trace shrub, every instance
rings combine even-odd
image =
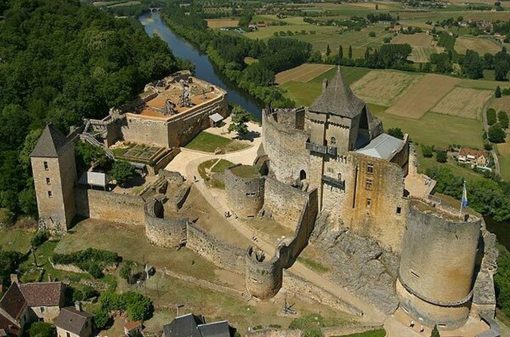
[[[48,231],[44,230],[38,230],[35,236],[32,238],[31,243],[32,247],[38,247],[48,240],[49,239],[49,235]]]
[[[488,137],[489,140],[493,143],[501,143],[505,142],[506,133],[505,132],[498,123],[489,128]]]
[[[95,313],[94,317],[94,321],[95,325],[98,329],[102,329],[106,327],[110,321],[110,316],[108,311],[102,308],[101,308]]]
[[[369,37],[376,37],[376,33],[372,31],[370,32],[369,33]]]
[[[56,330],[54,326],[48,323],[42,322],[35,322],[33,323],[32,323],[29,329],[29,336],[32,337],[55,337],[56,335]]]
[[[436,154],[436,161],[440,163],[446,163],[447,161],[447,152],[443,151],[437,151]]]
[[[113,252],[89,248],[83,251],[80,251],[69,254],[53,254],[53,261],[58,264],[72,264],[91,274],[93,276],[97,278],[103,277],[102,269],[109,265],[112,265],[118,263],[122,260],[120,256]]]
[[[488,151],[490,151],[494,148],[493,147],[491,143],[485,143],[484,145],[484,149]]]
[[[425,145],[422,144],[421,147],[422,153],[424,157],[429,158],[433,157],[433,146]]]
[[[495,90],[495,96],[496,98],[500,98],[502,95],[500,86],[496,86],[498,87]]]
[[[392,128],[388,129],[387,133],[392,136],[400,139],[404,139],[404,132],[399,128]]]
[[[13,212],[6,208],[0,208],[0,228],[9,226],[10,225],[14,222],[15,216]]]
[[[117,294],[110,291],[106,291],[101,294],[99,301],[101,305],[100,311],[104,310],[107,313],[114,310],[119,310],[126,311],[131,320],[146,320],[152,317],[154,309],[151,300],[139,293],[131,291],[121,294]]]
[[[499,111],[497,117],[498,117],[498,121],[500,125],[503,129],[507,129],[509,125],[509,118],[507,112],[503,111]]]
[[[122,185],[127,181],[136,175],[136,173],[135,169],[129,162],[125,161],[118,160],[113,164],[112,169],[109,173],[117,182],[117,184]]]
[[[488,125],[494,125],[497,121],[496,111],[492,108],[487,110],[487,121]]]

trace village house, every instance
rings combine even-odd
[[[60,282],[41,282],[20,284],[15,276],[11,285],[0,300],[0,336],[5,337],[21,336],[26,324],[34,321],[41,320],[47,322],[51,322],[60,314],[60,309],[64,302],[64,285]]]
[[[462,147],[458,154],[458,162],[462,164],[470,164],[471,166],[486,167],[490,164],[490,157],[487,152],[482,150],[478,150],[466,147]]]
[[[219,322],[206,323],[204,316],[198,316],[190,313],[188,314],[176,317],[171,323],[164,326],[163,329],[163,337],[230,337],[234,335],[235,330],[229,325],[228,321],[217,321]]]
[[[73,307],[66,307],[61,310],[58,316],[55,321],[55,325],[57,330],[57,337],[91,337],[93,333],[93,315],[90,314],[82,310],[80,304],[78,303]]]

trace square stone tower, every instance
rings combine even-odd
[[[44,226],[51,231],[61,232],[67,231],[75,215],[75,207],[74,188],[77,178],[74,149],[74,143],[70,141],[52,124],[48,124],[43,131],[34,149],[30,155],[37,201],[40,224]]]

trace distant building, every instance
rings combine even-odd
[[[20,284],[14,281],[0,300],[0,336],[7,337],[21,336],[26,324],[33,321],[42,320],[46,322],[52,322],[59,314],[64,301],[64,285],[60,282],[43,282]]]
[[[81,310],[79,303],[74,307],[66,307],[61,310],[58,316],[55,321],[55,325],[57,330],[57,337],[91,337],[93,330],[93,315]]]
[[[190,314],[177,317],[171,323],[164,326],[163,329],[163,337],[230,337],[234,335],[235,330],[229,325],[228,321],[221,321],[209,323],[206,323],[204,316],[198,316],[190,313]]]
[[[482,150],[478,150],[466,147],[462,147],[459,152],[458,157],[458,162],[461,163],[473,165],[475,166],[486,167],[490,164],[490,156],[488,152]]]

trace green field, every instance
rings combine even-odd
[[[331,79],[338,70],[334,68],[306,83],[291,81],[284,83],[281,87],[287,91],[287,95],[297,103],[297,105],[308,106],[312,104],[315,99],[319,96],[322,90],[322,81],[325,79]],[[343,77],[347,84],[351,84],[358,80],[371,70],[367,68],[343,67],[341,69]]]

